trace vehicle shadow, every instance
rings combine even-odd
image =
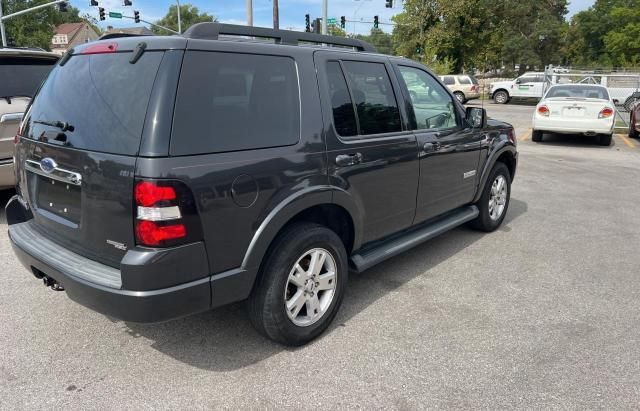
[[[554,134],[544,133],[542,142],[534,144],[568,147],[582,147],[587,148],[602,149],[604,150],[614,148],[617,144],[614,138],[610,146],[603,146],[599,145],[599,136],[588,136],[577,134]]]
[[[6,218],[5,207],[8,201],[15,193],[16,192],[12,189],[8,189],[10,190],[0,190],[0,224],[5,224],[7,223]]]
[[[285,350],[294,352],[302,348],[288,348],[272,342],[259,335],[250,325],[245,304],[241,302],[197,315],[160,324],[125,323],[125,331],[134,337],[142,337],[152,341],[151,347],[177,360],[202,369],[219,372],[239,369],[259,362]],[[379,299],[392,292],[417,277],[433,275],[432,269],[487,235],[462,226],[443,235],[389,260],[361,274],[351,274],[347,293],[340,311],[325,335],[333,332],[340,327],[349,327],[349,321]],[[513,198],[501,230],[510,231],[509,224],[528,211],[526,202]],[[323,336],[310,344],[321,343]]]

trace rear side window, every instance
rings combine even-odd
[[[0,79],[9,79],[12,81],[0,81],[0,98],[5,97],[32,97],[35,93],[37,89],[47,76],[57,61],[53,59],[21,58],[7,57],[0,57]]]
[[[455,83],[455,79],[451,76],[445,76],[442,78],[445,85],[454,85]]]
[[[399,110],[389,76],[383,63],[344,61],[344,65],[353,100],[356,105],[360,134],[365,135],[394,132],[401,131],[401,122]]]
[[[300,108],[297,72],[294,60],[288,57],[231,53],[191,51],[185,54],[177,96],[170,153],[174,155],[185,155],[224,152],[292,145],[299,141],[300,129]]]
[[[339,135],[347,137],[357,135],[357,126],[354,108],[345,79],[339,64],[336,60],[327,63],[327,73],[335,128]]]
[[[23,135],[32,138],[39,138],[43,133],[51,139],[59,133],[61,129],[42,123],[65,122],[72,125],[74,129],[65,132],[68,146],[87,150],[126,155],[135,155],[138,151],[148,103],[156,74],[164,53],[160,52],[145,52],[135,64],[130,64],[131,52],[87,55],[75,55],[62,67],[56,66],[36,96],[24,124]]]
[[[458,79],[459,84],[464,85],[468,85],[472,84],[471,80],[467,77],[463,76],[459,76]]]

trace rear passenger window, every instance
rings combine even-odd
[[[458,82],[463,85],[468,85],[472,84],[471,80],[467,77],[458,77]]]
[[[327,63],[327,73],[335,128],[338,134],[345,137],[357,135],[357,126],[354,108],[343,73],[337,61],[332,61]]]
[[[384,64],[380,63],[357,62],[353,61],[343,61],[344,66],[351,91],[352,98],[356,105],[360,134],[365,135],[394,132],[401,131],[401,125],[400,114],[388,73]]]
[[[232,151],[292,145],[299,141],[300,129],[300,108],[297,73],[294,60],[288,57],[228,53],[191,51],[185,55],[178,89],[170,151],[172,155],[183,155]]]

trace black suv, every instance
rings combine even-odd
[[[17,194],[6,206],[10,240],[20,261],[36,277],[85,306],[126,321],[157,322],[195,313],[247,298],[251,322],[263,335],[285,344],[300,345],[316,337],[331,323],[343,299],[349,271],[359,272],[467,221],[483,231],[496,230],[506,215],[517,159],[513,127],[487,118],[482,108],[464,108],[427,68],[410,60],[377,54],[369,44],[357,40],[202,22],[181,36],[109,38],[77,47],[59,61],[27,110],[16,144]]]

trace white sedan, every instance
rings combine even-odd
[[[536,107],[533,117],[532,141],[541,142],[544,133],[582,134],[588,136],[599,135],[599,141],[601,145],[610,146],[615,122],[615,106],[606,88],[599,85],[577,84],[551,86]]]

